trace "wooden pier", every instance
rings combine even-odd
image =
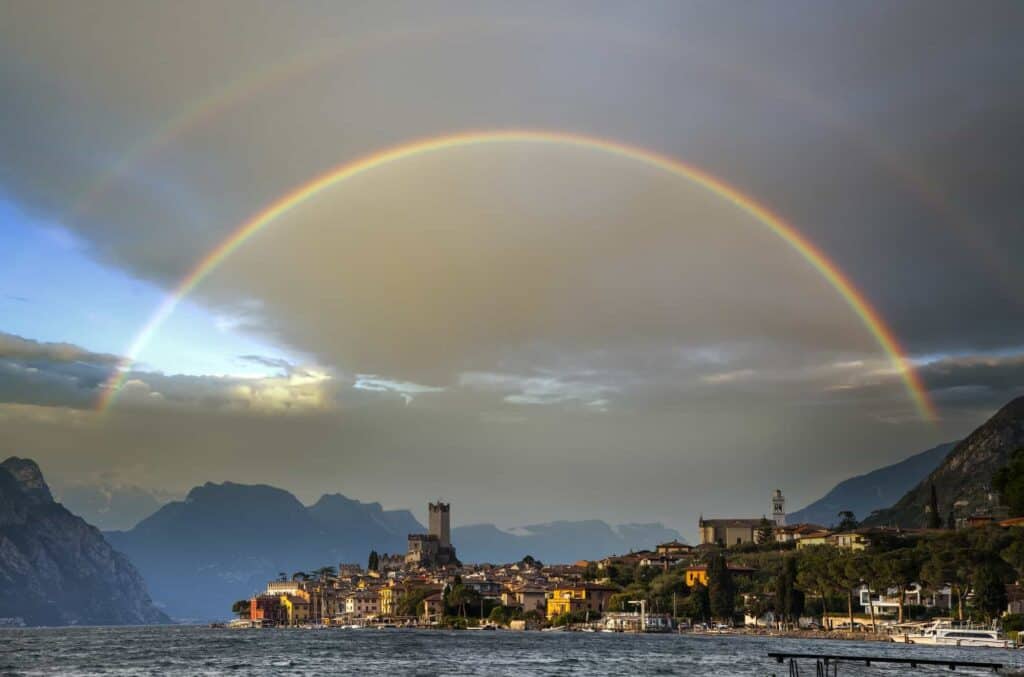
[[[784,663],[788,660],[790,677],[800,677],[798,660],[815,660],[816,677],[825,677],[838,675],[838,667],[840,663],[861,664],[868,666],[875,664],[893,664],[914,668],[926,666],[933,667],[948,667],[951,671],[959,668],[999,670],[1003,667],[1002,663],[953,659],[877,656],[846,654],[825,654],[774,652],[769,652],[767,657],[775,659],[777,663]]]

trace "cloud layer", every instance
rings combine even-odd
[[[43,456],[70,487],[85,470],[117,469],[126,485],[175,489],[213,479],[276,481],[312,495],[351,481],[359,497],[410,504],[436,492],[474,505],[491,520],[527,504],[538,506],[534,519],[602,513],[612,522],[659,520],[689,530],[692,513],[763,512],[770,491],[780,485],[799,504],[840,478],[957,437],[1024,386],[1024,275],[1020,201],[1022,17],[1018,4],[906,3],[887,8],[815,3],[737,9],[721,5],[537,4],[350,4],[341,11],[314,3],[43,3],[0,6],[0,194],[21,209],[67,229],[94,260],[168,290],[251,214],[331,167],[401,141],[469,129],[534,128],[580,132],[631,143],[676,156],[721,177],[782,215],[835,260],[885,317],[917,364],[945,419],[938,427],[920,422],[893,367],[836,292],[779,238],[728,202],[674,176],[592,151],[545,146],[477,146],[426,155],[361,175],[285,215],[240,248],[193,292],[224,330],[245,332],[309,360],[238,356],[258,376],[182,375],[134,366],[108,418],[89,411],[118,360],[75,345],[75,326],[64,327],[65,345],[0,333],[0,441],[14,453]],[[642,487],[657,513],[619,514],[634,502],[625,487]],[[85,293],[81,280],[60,280],[68,294]]]

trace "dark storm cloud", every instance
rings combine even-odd
[[[923,361],[922,376],[942,405],[944,421],[935,428],[921,424],[893,367],[834,291],[775,238],[717,198],[607,157],[536,150],[437,156],[387,169],[333,192],[253,239],[196,290],[196,301],[231,308],[242,298],[261,300],[259,332],[325,365],[306,368],[252,355],[241,358],[280,372],[267,380],[132,373],[122,400],[150,429],[121,417],[81,442],[110,465],[143,434],[158,438],[135,482],[145,485],[159,468],[179,483],[228,478],[236,467],[263,481],[274,478],[283,448],[300,449],[302,484],[313,491],[339,466],[367,478],[368,499],[408,495],[393,479],[407,471],[435,482],[433,459],[468,486],[462,500],[503,500],[488,483],[499,468],[540,502],[582,474],[596,486],[640,486],[674,511],[764,511],[758,483],[798,485],[808,499],[841,477],[961,436],[1020,386],[1020,362],[1016,355],[1024,341],[1024,229],[1020,225],[1024,42],[1021,4],[961,2],[728,4],[347,4],[211,3],[35,2],[0,6],[0,192],[80,234],[94,257],[169,287],[239,223],[278,196],[340,162],[407,139],[464,129],[534,127],[584,132],[631,142],[682,158],[733,183],[782,215],[831,256],[885,316],[906,348]],[[114,362],[9,355],[0,387],[7,402],[84,406]],[[21,409],[10,437],[58,441],[75,415],[49,429]],[[727,501],[695,478],[738,467],[751,474]],[[322,49],[334,56],[280,77],[249,77]],[[206,476],[186,477],[156,456],[192,455]],[[601,510],[601,502],[580,493],[563,498],[562,509]],[[298,409],[317,424],[252,415]],[[179,131],[146,151],[161,128]]]
[[[0,402],[13,402],[48,405],[89,406],[100,385],[108,378],[117,362],[116,356],[94,353],[69,343],[46,343],[0,332]]]

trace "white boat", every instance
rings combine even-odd
[[[1014,642],[1006,637],[999,630],[966,626],[958,627],[947,621],[938,621],[930,625],[926,626],[918,633],[905,635],[905,641],[912,644],[969,647],[1014,648]]]

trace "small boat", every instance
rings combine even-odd
[[[1014,648],[1015,644],[999,630],[966,626],[955,626],[948,621],[938,621],[925,627],[918,633],[904,635],[905,642],[914,644],[965,647]]]
[[[553,626],[555,627],[542,628],[541,632],[565,632],[567,628],[564,626]]]

